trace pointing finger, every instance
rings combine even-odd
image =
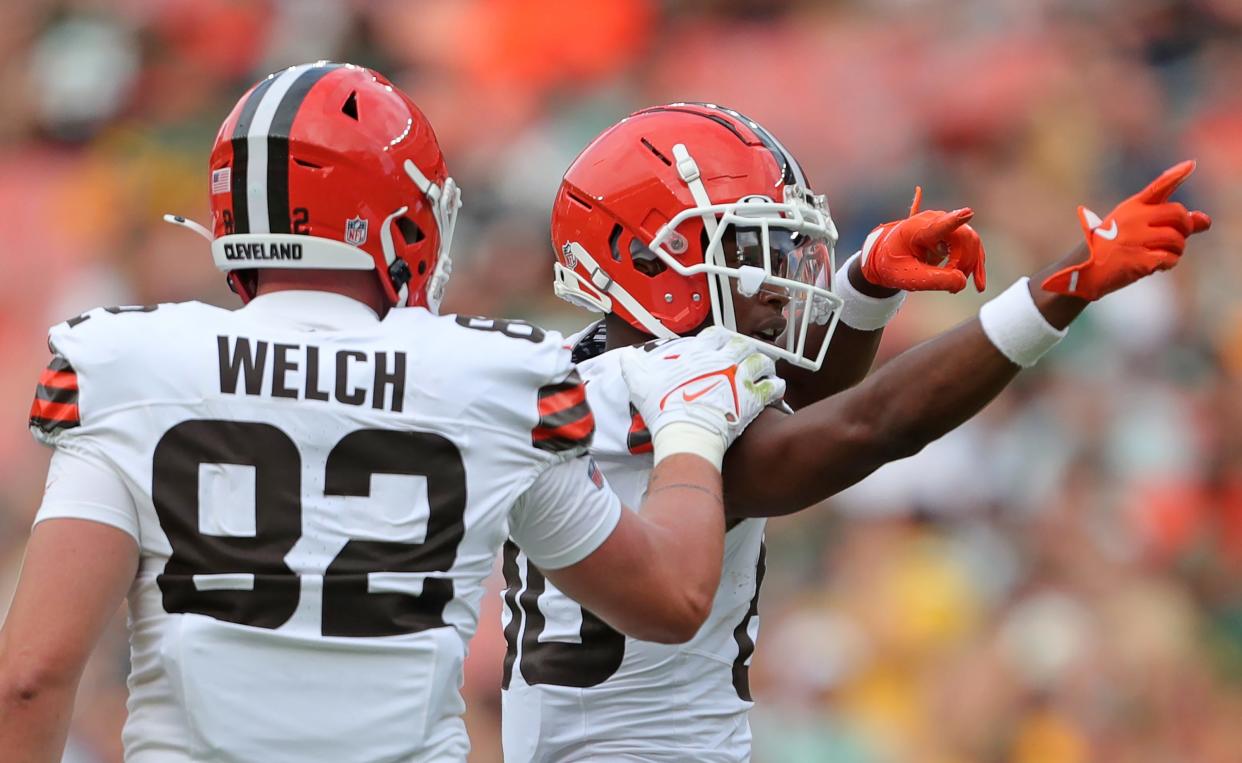
[[[1143,203],[1164,203],[1172,194],[1190,175],[1194,170],[1197,163],[1193,160],[1186,160],[1175,165],[1165,171],[1136,196]]]
[[[929,247],[935,243],[946,238],[956,229],[967,223],[973,216],[973,211],[969,208],[962,208],[949,213],[944,213],[934,220],[919,234],[918,243]]]
[[[908,216],[914,216],[919,211],[922,195],[922,187],[916,184],[915,192]]]

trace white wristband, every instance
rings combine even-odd
[[[684,421],[677,421],[662,427],[653,437],[654,464],[659,464],[664,458],[683,453],[697,455],[712,463],[720,471],[726,447],[725,439],[721,435],[704,427]]]
[[[1039,311],[1029,290],[1029,278],[1023,277],[998,296],[983,305],[979,313],[979,319],[985,334],[1003,355],[1017,365],[1026,368],[1032,366],[1067,334],[1067,330],[1054,328]]]
[[[862,331],[873,331],[884,327],[896,314],[906,299],[905,291],[886,297],[876,297],[867,295],[858,290],[851,282],[848,275],[849,269],[853,261],[861,257],[861,251],[851,256],[838,271],[836,278],[835,291],[843,299],[840,321],[854,329]]]

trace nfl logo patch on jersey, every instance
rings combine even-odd
[[[346,221],[344,239],[345,243],[357,246],[364,244],[367,239],[368,231],[368,221],[360,217],[354,217]]]

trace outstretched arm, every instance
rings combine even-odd
[[[866,382],[791,415],[771,409],[754,422],[728,453],[724,475],[730,516],[773,516],[797,512],[857,482],[886,463],[915,454],[925,446],[973,416],[1002,391],[1021,370],[990,341],[977,317],[896,357],[874,372]],[[1040,311],[1054,327],[1063,328],[1086,307],[1086,300],[1046,292],[1032,284],[1032,292]],[[1057,266],[1075,265],[1086,249],[1082,246]]]
[[[1177,262],[1188,236],[1206,229],[1211,222],[1202,212],[1191,212],[1167,198],[1194,167],[1190,163],[1176,166],[1134,197],[1126,200],[1104,220],[1080,210],[1088,243],[1040,273],[1026,287],[1029,298],[1012,289],[985,307],[981,315],[896,357],[858,386],[789,416],[771,410],[756,420],[728,453],[725,483],[728,512],[734,516],[770,516],[795,512],[852,485],[885,463],[914,453],[977,413],[1014,378],[1023,365],[1030,365],[1092,300]]]

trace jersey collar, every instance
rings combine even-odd
[[[253,298],[239,311],[269,319],[280,320],[301,328],[336,330],[375,324],[380,320],[373,310],[362,302],[343,295],[329,292],[305,290],[290,290],[262,294]]]

